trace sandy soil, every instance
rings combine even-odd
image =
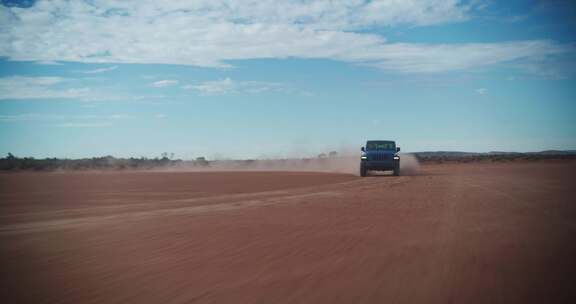
[[[363,178],[343,174],[282,172],[186,173],[114,173],[0,174],[0,298],[12,303],[576,303],[576,163],[523,163],[519,164],[485,164],[431,165],[422,167],[419,175],[398,177],[382,176]]]

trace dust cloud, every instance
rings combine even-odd
[[[223,159],[208,162],[202,166],[193,166],[187,165],[179,166],[173,169],[178,170],[189,171],[289,171],[341,173],[359,175],[360,156],[359,155],[346,155],[318,158],[302,158],[272,159],[240,160],[227,160]],[[411,154],[401,154],[400,170],[402,175],[417,175],[419,168],[419,164],[417,159]]]
[[[356,174],[359,169],[359,157],[331,157],[329,158],[313,158],[291,159],[267,159],[245,160],[224,160],[210,161],[207,165],[200,167],[196,166],[192,168],[188,166],[181,169],[191,169],[201,171],[287,171],[320,172],[347,173]]]
[[[419,167],[420,167],[418,159],[412,154],[401,154],[400,157],[400,174],[403,175],[417,175],[419,171]]]

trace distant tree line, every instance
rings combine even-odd
[[[46,171],[69,170],[137,170],[166,169],[209,168],[207,167],[240,169],[245,168],[250,169],[259,165],[266,166],[278,166],[287,168],[296,164],[293,159],[231,160],[215,160],[209,161],[204,157],[198,157],[193,160],[188,160],[174,159],[174,153],[162,153],[160,157],[152,158],[141,157],[119,158],[108,156],[76,159],[48,158],[39,159],[31,157],[17,157],[10,153],[5,157],[0,159],[0,171]],[[328,153],[321,153],[315,158],[306,158],[298,159],[298,164],[305,165],[315,161],[318,164],[324,164],[325,162],[338,157],[338,153],[335,150]]]
[[[17,157],[10,153],[5,157],[0,159],[0,170],[5,171],[44,171],[67,170],[123,170],[128,169],[141,170],[182,166],[203,167],[209,166],[209,162],[203,157],[199,157],[195,160],[187,160],[173,159],[173,153],[168,158],[168,153],[163,153],[161,157],[153,158],[140,157],[140,158],[117,158],[110,156],[75,159],[68,159],[50,158],[38,159],[31,157]]]
[[[446,152],[441,151],[437,152],[417,152],[412,154],[421,162],[426,163],[433,163],[456,162],[462,163],[475,162],[500,162],[523,161],[559,160],[576,160],[576,151],[547,151],[526,153],[508,152],[471,153],[465,152]]]
[[[330,162],[339,161],[340,157],[335,150],[328,153],[322,153],[313,158],[291,159],[232,160],[225,160],[209,161],[204,157],[198,157],[193,160],[174,159],[174,153],[162,153],[160,157],[152,158],[141,157],[119,158],[109,156],[75,159],[47,158],[39,159],[31,157],[17,157],[10,153],[6,156],[0,159],[0,171],[46,171],[69,170],[136,170],[192,168],[233,168],[238,169],[264,166],[286,168],[293,166],[313,164],[322,165]],[[513,153],[497,152],[483,153],[449,152],[438,151],[440,152],[418,152],[413,154],[421,163],[433,163],[456,162],[460,163],[477,162],[499,162],[522,161],[558,160],[576,160],[576,151],[547,151],[531,153]]]

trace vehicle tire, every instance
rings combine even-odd
[[[360,176],[362,177],[366,177],[367,175],[367,170],[365,166],[363,165],[361,165],[360,168]]]
[[[400,168],[399,163],[396,163],[394,167],[394,171],[393,172],[394,176],[399,176],[400,174]]]

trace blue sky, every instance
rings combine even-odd
[[[395,139],[404,151],[448,150],[469,151],[536,151],[550,149],[576,149],[576,5],[571,1],[458,1],[446,0],[368,1],[258,1],[252,0],[142,1],[29,1],[3,0],[0,9],[0,153],[37,157],[138,156],[155,157],[166,151],[179,157],[240,158],[309,156],[336,149],[358,149],[366,139]]]

